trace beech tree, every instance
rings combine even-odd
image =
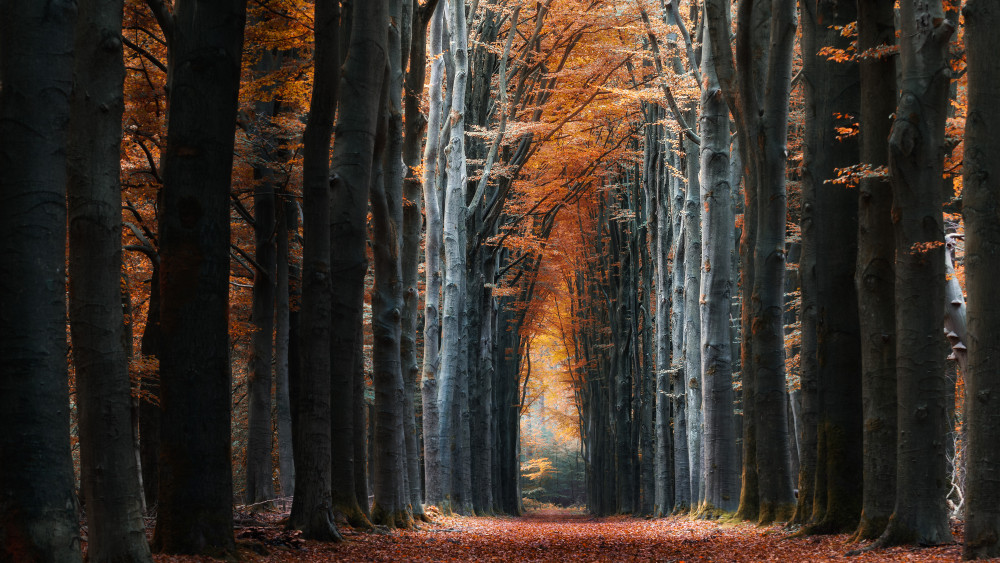
[[[70,130],[68,151],[69,313],[79,413],[80,459],[81,479],[88,524],[88,561],[151,561],[150,549],[145,537],[138,460],[133,442],[131,387],[128,368],[132,333],[126,333],[121,297],[122,225],[120,181],[124,67],[121,39],[123,3],[119,0],[80,2],[75,41],[74,92],[71,103]]]
[[[968,294],[968,352],[969,368],[966,374],[966,414],[967,458],[964,559],[974,559],[1000,556],[1000,529],[998,514],[1000,490],[992,476],[996,474],[998,461],[992,445],[996,443],[1000,422],[992,393],[1000,370],[995,327],[1000,311],[994,284],[999,272],[996,249],[999,242],[994,220],[998,194],[995,174],[997,145],[993,135],[999,116],[992,105],[992,93],[1000,84],[1000,67],[991,52],[990,37],[1000,21],[1000,13],[996,5],[976,0],[969,0],[964,9],[966,55],[968,66],[968,111],[965,130],[963,211],[966,229],[966,275]]]
[[[151,3],[169,45],[169,98],[168,142],[162,158],[163,185],[159,217],[161,297],[161,332],[160,377],[162,420],[159,506],[153,547],[164,553],[235,553],[232,523],[231,422],[229,336],[229,197],[246,7],[244,0],[206,5],[196,0],[179,0],[169,12],[164,4]]]
[[[70,119],[74,34],[77,11],[76,2],[2,2],[0,10],[0,216],[0,429],[0,559],[8,560],[80,561],[80,552],[72,460],[70,456],[69,409],[66,356],[66,297],[65,292],[67,123]]]
[[[943,325],[944,279],[944,259],[941,176],[943,165],[942,148],[950,82],[948,44],[955,24],[944,8],[952,3],[903,0],[900,4],[900,95],[890,136],[888,162],[893,194],[892,215],[894,219],[897,399],[897,468],[895,509],[877,546],[911,543],[934,545],[950,541],[952,537],[948,521],[943,483],[947,481],[946,439],[949,423],[947,386],[939,343]]]
[[[896,484],[896,402],[894,266],[894,236],[891,218],[892,192],[887,176],[861,178],[859,189],[858,216],[858,252],[855,282],[857,287],[861,338],[863,438],[863,489],[862,512],[855,539],[876,539],[884,530],[895,504]],[[859,62],[861,98],[860,163],[875,170],[885,167],[888,161],[888,139],[892,124],[891,115],[895,109],[896,67],[894,57],[863,56]],[[890,0],[858,2],[858,49],[862,54],[895,45],[894,2]]]

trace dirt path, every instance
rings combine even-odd
[[[346,543],[332,545],[298,541],[295,545],[264,545],[269,554],[256,555],[251,549],[244,549],[246,561],[393,561],[413,561],[432,562],[455,561],[511,562],[530,561],[574,562],[583,561],[700,562],[787,561],[959,561],[960,546],[954,545],[925,549],[899,548],[847,558],[844,552],[858,546],[845,544],[846,535],[786,540],[787,532],[779,527],[761,528],[744,524],[723,526],[713,522],[693,521],[679,517],[653,520],[619,517],[596,519],[583,514],[561,511],[542,511],[520,518],[440,518],[432,525],[425,524],[421,530],[396,532],[389,536],[345,530]],[[253,547],[251,539],[242,539],[243,548]]]

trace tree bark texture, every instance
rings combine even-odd
[[[295,414],[293,418],[295,481],[295,493],[288,526],[302,531],[304,537],[324,541],[336,541],[342,539],[334,522],[331,478],[333,474],[332,432],[339,430],[332,419],[332,412],[342,413],[331,405],[333,380],[330,343],[332,326],[331,277],[330,196],[329,143],[338,96],[338,52],[339,6],[334,2],[318,2],[315,6],[315,38],[314,61],[315,69],[309,117],[303,137],[303,251],[300,326],[300,369],[294,394]],[[347,500],[353,500],[353,491],[348,489]],[[339,449],[337,459],[343,459]]]
[[[701,342],[701,373],[704,419],[702,479],[705,485],[705,494],[698,512],[709,514],[715,511],[733,512],[739,505],[739,476],[734,457],[736,436],[734,427],[731,342],[729,318],[732,295],[731,250],[730,241],[734,223],[730,175],[728,110],[719,85],[709,44],[704,45],[702,56],[702,74],[705,84],[702,92],[700,118],[701,157],[700,198],[703,205],[700,304]],[[710,42],[710,36],[705,32],[703,41]]]
[[[379,163],[374,161],[375,139],[388,50],[387,39],[388,6],[385,0],[353,3],[350,42],[340,84],[341,101],[339,106],[331,167],[333,172],[330,222],[331,226],[333,290],[332,366],[334,401],[334,412],[350,411],[353,422],[345,417],[340,419],[346,435],[338,438],[337,452],[346,452],[338,460],[337,495],[347,497],[354,489],[356,502],[367,503],[357,493],[359,467],[364,444],[354,443],[363,429],[355,427],[361,417],[353,410],[361,406],[355,395],[356,378],[364,376],[358,369],[361,331],[365,277],[368,266],[366,252],[366,222],[370,186]],[[350,439],[346,434],[347,424],[353,429]],[[352,471],[354,478],[346,476]]]
[[[690,506],[693,511],[701,502],[702,473],[701,469],[703,429],[702,404],[702,372],[701,353],[702,349],[700,307],[701,271],[702,254],[701,201],[699,182],[699,172],[700,168],[699,147],[689,140],[684,141],[687,180],[684,208],[685,235],[684,240],[684,342],[684,382],[687,449],[690,486]],[[693,110],[688,116],[692,122],[696,114]]]
[[[818,408],[817,427],[817,477],[814,482],[812,523],[806,533],[838,533],[853,530],[857,525],[861,509],[862,487],[862,419],[856,415],[861,409],[861,359],[856,288],[854,284],[857,250],[857,198],[854,188],[834,181],[838,171],[856,163],[858,156],[857,136],[841,137],[836,127],[852,127],[853,117],[845,122],[842,116],[857,116],[860,109],[858,64],[852,61],[836,62],[814,52],[823,47],[850,48],[850,39],[842,36],[838,29],[857,20],[856,6],[853,0],[803,3],[803,13],[809,12],[813,17],[804,19],[803,35],[813,34],[813,53],[807,52],[811,73],[805,76],[806,110],[806,146],[803,181],[813,191],[811,243],[815,245],[816,368]]]
[[[995,3],[971,0],[964,7],[966,53],[968,64],[968,111],[965,134],[963,208],[966,230],[966,277],[968,293],[968,351],[969,369],[966,375],[966,416],[967,458],[964,560],[1000,556],[1000,483],[997,479],[1000,463],[994,446],[1000,439],[1000,412],[992,395],[1000,377],[1000,351],[998,347],[996,322],[1000,317],[1000,296],[995,287],[1000,271],[1000,237],[996,219],[998,206],[997,165],[998,147],[995,135],[1000,125],[1000,115],[996,112],[994,95],[1000,87],[1000,60],[994,55],[992,38],[1000,22],[1000,8]]]
[[[227,554],[236,552],[232,526],[231,421],[231,379],[229,349],[229,251],[230,235],[229,197],[246,7],[245,0],[230,0],[209,5],[195,0],[180,0],[174,4],[170,36],[168,141],[161,164],[164,183],[159,211],[161,302],[161,344],[160,367],[162,422],[158,518],[154,538],[154,549],[166,553]]]
[[[131,344],[122,309],[121,268],[122,259],[120,171],[121,119],[124,107],[123,90],[125,71],[120,40],[123,4],[118,0],[81,0],[76,30],[75,91],[72,98],[68,155],[69,311],[78,400],[81,478],[88,525],[88,560],[93,562],[152,561],[141,512],[142,493],[132,430],[132,401],[126,344]]]
[[[862,515],[855,535],[855,539],[876,539],[884,530],[895,505],[896,485],[896,343],[894,281],[894,237],[891,213],[893,189],[886,176],[862,179],[859,186],[858,215],[859,223],[857,269],[854,280],[857,287],[862,360],[863,482]],[[874,169],[888,164],[888,144],[896,98],[896,66],[894,57],[868,57],[860,59],[861,110],[861,163]],[[894,0],[858,1],[858,51],[863,52],[882,46],[895,45]]]
[[[73,469],[70,455],[69,410],[66,357],[65,251],[66,247],[66,152],[73,65],[73,36],[77,10],[76,2],[5,2],[0,3],[0,219],[0,426],[0,555],[0,560],[80,561]]]
[[[893,192],[892,214],[895,238],[896,363],[897,375],[897,488],[895,510],[877,544],[883,546],[904,543],[935,545],[952,541],[946,499],[949,484],[946,440],[949,429],[949,397],[941,351],[944,289],[944,257],[941,177],[943,165],[943,145],[950,79],[948,44],[955,24],[946,18],[942,1],[924,2],[904,0],[900,4],[900,63],[902,70],[899,101],[889,140],[889,168]]]

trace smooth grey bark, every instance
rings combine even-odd
[[[673,243],[672,283],[673,291],[670,322],[672,342],[671,368],[668,373],[672,390],[674,482],[675,486],[674,503],[671,512],[685,512],[690,509],[692,500],[691,496],[686,417],[686,382],[683,365],[683,343],[686,311],[683,305],[684,301],[685,239],[689,228],[685,222],[683,212],[684,192],[681,188],[681,179],[672,173],[670,180],[671,221],[676,234]],[[679,167],[680,158],[677,152],[671,151],[675,171]]]
[[[702,215],[702,237],[700,303],[700,329],[702,400],[704,426],[702,479],[705,485],[705,493],[697,512],[708,516],[716,511],[733,512],[739,505],[739,475],[733,454],[735,450],[731,340],[729,318],[732,295],[731,252],[731,231],[735,228],[730,184],[729,123],[728,110],[719,85],[710,46],[710,37],[707,32],[703,34],[702,74],[704,78],[700,114],[700,198],[704,211]]]
[[[425,131],[426,120],[420,111],[420,96],[425,80],[426,64],[412,64],[406,75],[406,84],[403,94],[405,120],[404,143],[402,150],[406,173],[403,181],[404,215],[402,258],[404,305],[402,321],[401,359],[405,385],[404,394],[406,408],[404,424],[407,453],[407,472],[409,488],[409,502],[414,517],[420,519],[424,517],[419,445],[420,441],[416,425],[414,402],[420,380],[421,367],[417,361],[417,342],[419,315],[418,269],[423,219],[423,202],[422,185],[418,172],[422,157],[421,146]],[[425,61],[427,57],[427,28],[437,3],[414,6],[411,40],[407,46],[411,62]]]
[[[444,499],[438,469],[440,435],[438,425],[437,378],[439,362],[440,316],[439,310],[442,282],[441,259],[441,244],[442,228],[437,167],[441,130],[442,87],[444,70],[443,49],[443,33],[445,2],[438,2],[432,15],[429,32],[430,36],[430,76],[428,88],[428,106],[427,133],[423,156],[424,169],[422,178],[425,219],[425,299],[423,332],[424,342],[421,380],[424,456],[424,501],[429,504],[438,505]]]
[[[755,145],[760,151],[749,151],[757,160],[757,199],[759,203],[754,251],[754,278],[752,295],[753,323],[750,335],[753,350],[754,392],[756,427],[756,460],[759,491],[759,509],[758,520],[761,524],[787,520],[793,515],[795,503],[790,472],[784,354],[783,310],[784,292],[786,208],[785,174],[787,130],[792,54],[796,23],[795,0],[775,0],[772,4],[770,27],[770,49],[768,60],[760,126],[756,132]]]
[[[1000,485],[996,479],[1000,462],[994,446],[1000,438],[1000,412],[992,395],[1000,376],[1000,352],[996,338],[1000,316],[1000,296],[995,287],[1000,270],[997,250],[1000,246],[1000,232],[997,228],[996,212],[998,208],[997,167],[999,149],[995,135],[1000,125],[1000,115],[995,110],[995,93],[1000,86],[1000,60],[995,55],[993,37],[1000,22],[1000,10],[995,3],[971,0],[964,7],[966,54],[969,72],[968,83],[968,112],[966,121],[963,178],[963,210],[966,232],[966,285],[968,292],[968,351],[969,369],[966,373],[966,449],[965,534],[962,559],[974,559],[1000,556]]]
[[[81,0],[76,28],[74,86],[71,108],[68,154],[69,312],[78,402],[81,480],[88,524],[88,562],[152,561],[142,518],[140,474],[132,434],[132,404],[126,345],[131,345],[131,332],[126,332],[121,290],[122,232],[120,172],[121,119],[124,108],[123,86],[125,73],[121,39],[123,4],[120,0]]]
[[[66,152],[73,65],[73,41],[77,7],[76,2],[50,1],[16,2],[5,0],[0,5],[0,232],[0,429],[0,556],[3,560],[79,561],[78,525],[69,432],[70,421],[66,355],[65,243],[66,239]]]
[[[464,134],[465,93],[468,75],[467,52],[467,37],[464,6],[457,2],[452,2],[448,14],[448,29],[450,36],[450,55],[455,71],[450,93],[451,107],[449,118],[451,131],[446,150],[448,164],[443,223],[444,269],[440,375],[438,385],[438,396],[440,480],[445,511],[463,507],[454,505],[462,480],[455,480],[455,471],[461,471],[459,464],[462,432],[459,426],[462,422],[455,412],[461,397],[461,357],[464,352],[462,317],[466,287],[466,256],[463,232],[465,227],[467,174],[465,161]]]
[[[684,144],[687,181],[684,204],[684,303],[683,357],[686,429],[691,510],[696,509],[701,500],[702,473],[701,469],[703,427],[702,407],[701,322],[699,313],[700,303],[702,247],[701,210],[699,179],[700,162],[699,147],[689,140],[685,140]],[[693,120],[695,112],[691,111],[688,116]]]
[[[246,7],[246,0],[232,0],[210,4],[189,0],[175,1],[166,33],[169,38],[168,86],[170,111],[167,129],[167,145],[161,157],[163,182],[159,212],[161,304],[161,337],[160,372],[162,421],[158,515],[153,548],[163,553],[228,554],[236,552],[232,521],[231,424],[231,378],[229,348],[229,324],[230,188]]]
[[[894,235],[891,217],[892,191],[887,176],[862,179],[859,186],[859,220],[857,270],[855,275],[858,297],[862,360],[863,476],[862,512],[855,539],[875,539],[883,532],[894,507],[896,490],[896,400],[894,268]],[[896,98],[896,66],[894,57],[865,57],[859,61],[861,94],[860,131],[861,163],[874,168],[885,167],[888,161],[888,145],[885,141],[890,133]],[[858,1],[858,48],[860,52],[895,44],[894,0]]]
[[[334,521],[331,477],[333,473],[332,432],[337,431],[332,412],[340,413],[331,405],[331,393],[334,382],[331,377],[331,332],[332,328],[329,163],[329,143],[338,96],[338,54],[339,6],[334,2],[316,2],[314,17],[315,22],[314,75],[309,117],[303,136],[303,236],[302,287],[300,322],[300,369],[294,396],[295,414],[293,419],[295,479],[295,492],[288,527],[302,531],[304,537],[322,541],[338,541],[342,539]]]
[[[656,292],[655,327],[654,345],[656,354],[655,359],[656,388],[655,405],[655,481],[654,516],[664,516],[670,513],[674,504],[673,474],[670,383],[669,372],[671,347],[670,306],[672,290],[671,278],[668,268],[673,226],[670,213],[669,179],[660,171],[666,168],[663,164],[668,155],[666,151],[664,132],[662,126],[654,125],[652,134],[647,136],[649,142],[654,143],[656,159],[654,166],[655,177],[651,180],[647,175],[646,182],[653,181],[655,214],[651,215],[656,224],[652,230],[655,243],[654,271]],[[653,118],[651,122],[659,121],[663,113],[653,106]]]
[[[950,73],[948,44],[956,23],[945,17],[943,2],[900,1],[900,39],[901,92],[889,141],[889,168],[893,192],[892,215],[894,219],[896,276],[895,283],[896,321],[897,419],[898,423],[896,505],[886,529],[874,545],[885,546],[906,543],[934,545],[952,541],[946,502],[948,476],[947,449],[950,398],[940,348],[943,321],[944,259],[941,176],[943,165],[944,128],[947,114]]]

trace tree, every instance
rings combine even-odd
[[[1000,317],[1000,306],[994,284],[1000,271],[995,250],[999,241],[995,225],[997,204],[996,166],[997,142],[994,137],[1000,115],[992,105],[992,94],[1000,85],[1000,71],[996,57],[992,56],[989,38],[1000,22],[1000,13],[996,5],[976,0],[969,0],[964,9],[966,55],[968,66],[968,111],[965,129],[963,211],[966,230],[966,277],[968,293],[968,352],[969,368],[966,374],[966,416],[967,456],[964,559],[1000,557],[1000,519],[998,513],[1000,490],[994,478],[999,460],[990,445],[996,443],[1000,421],[992,391],[1000,374],[995,325]]]
[[[841,132],[850,131],[859,109],[858,65],[854,60],[834,61],[820,49],[846,50],[852,45],[840,31],[856,19],[856,7],[853,1],[803,3],[803,47],[806,112],[803,176],[803,193],[812,192],[806,204],[813,224],[803,235],[803,244],[815,245],[815,259],[806,275],[815,275],[816,385],[817,413],[815,477],[813,487],[799,493],[813,496],[811,524],[805,533],[832,533],[852,530],[856,527],[861,508],[862,458],[861,429],[861,359],[856,288],[854,284],[857,250],[857,195],[844,178],[837,179],[838,170],[847,170],[858,158],[857,135]]]
[[[375,140],[380,106],[380,94],[385,77],[384,67],[388,53],[385,24],[388,20],[386,1],[353,3],[350,38],[340,82],[340,91],[345,93],[339,104],[331,168],[333,173],[330,217],[333,285],[333,404],[335,413],[352,412],[350,448],[342,440],[348,440],[346,426],[341,426],[336,464],[339,477],[334,482],[337,497],[354,492],[355,502],[367,508],[369,497],[360,498],[357,488],[366,482],[358,476],[365,470],[364,457],[359,454],[366,444],[358,439],[367,430],[364,424],[363,373],[361,330],[363,319],[364,280],[368,267],[366,251],[366,222],[370,186],[379,163],[374,161]],[[348,469],[354,474],[353,479],[347,476]]]
[[[152,561],[141,512],[142,493],[132,431],[131,386],[125,345],[131,346],[131,333],[126,333],[121,294],[122,226],[120,176],[120,154],[122,131],[124,65],[121,40],[123,1],[87,1],[80,2],[75,44],[75,80],[71,108],[68,155],[69,313],[78,396],[81,479],[88,520],[88,561]]]
[[[333,460],[331,433],[339,431],[333,413],[344,414],[332,404],[333,393],[345,393],[337,386],[336,371],[331,375],[332,282],[330,216],[330,175],[329,160],[330,140],[337,103],[339,82],[338,61],[340,6],[335,0],[315,3],[315,20],[314,76],[309,118],[303,136],[303,244],[300,373],[294,394],[293,447],[295,470],[295,493],[288,527],[300,529],[305,537],[325,541],[337,541],[341,539],[333,519],[334,501],[331,478],[337,476]],[[353,487],[346,491],[347,498],[353,501]]]
[[[717,78],[711,49],[703,47],[701,72],[705,79],[700,108],[701,166],[700,197],[703,208],[702,220],[701,287],[699,292],[702,360],[700,365],[704,411],[703,458],[702,470],[705,492],[699,512],[709,514],[717,510],[731,512],[738,508],[739,478],[735,458],[735,435],[733,405],[732,360],[729,317],[732,291],[730,231],[734,228],[729,150],[729,116]],[[704,41],[712,40],[705,29]]]
[[[80,561],[78,526],[70,447],[66,347],[65,250],[66,232],[66,152],[73,65],[73,41],[77,7],[76,2],[0,2],[0,196],[0,366],[0,546],[0,560]]]
[[[895,281],[897,401],[897,458],[896,505],[886,529],[875,545],[884,546],[905,543],[932,545],[950,542],[951,536],[945,501],[947,476],[946,437],[949,431],[949,400],[940,345],[943,322],[944,282],[944,257],[941,177],[943,165],[942,148],[950,82],[948,45],[955,23],[946,17],[945,8],[953,9],[951,2],[918,2],[903,0],[900,4],[900,64],[902,71],[899,100],[889,140],[888,161],[893,194],[892,215],[894,219],[896,276]]]
[[[862,368],[863,462],[863,489],[862,512],[855,539],[875,539],[883,532],[894,507],[896,490],[896,400],[894,266],[894,236],[891,216],[892,192],[888,177],[882,176],[862,178],[859,186],[857,271],[855,275],[858,297]],[[888,162],[888,139],[892,124],[891,115],[895,109],[896,69],[894,58],[884,54],[880,56],[862,56],[859,62],[861,95],[860,130],[861,164],[874,170],[884,169]],[[895,43],[894,0],[878,0],[870,2],[858,2],[858,50],[861,54],[882,51]]]
[[[202,553],[223,554],[236,552],[232,526],[232,500],[229,337],[229,196],[245,17],[245,0],[234,0],[208,5],[190,0],[178,0],[169,13],[164,4],[152,3],[169,44],[169,114],[167,146],[162,158],[163,185],[160,210],[161,343],[160,366],[162,422],[158,517],[153,546],[164,553]]]

